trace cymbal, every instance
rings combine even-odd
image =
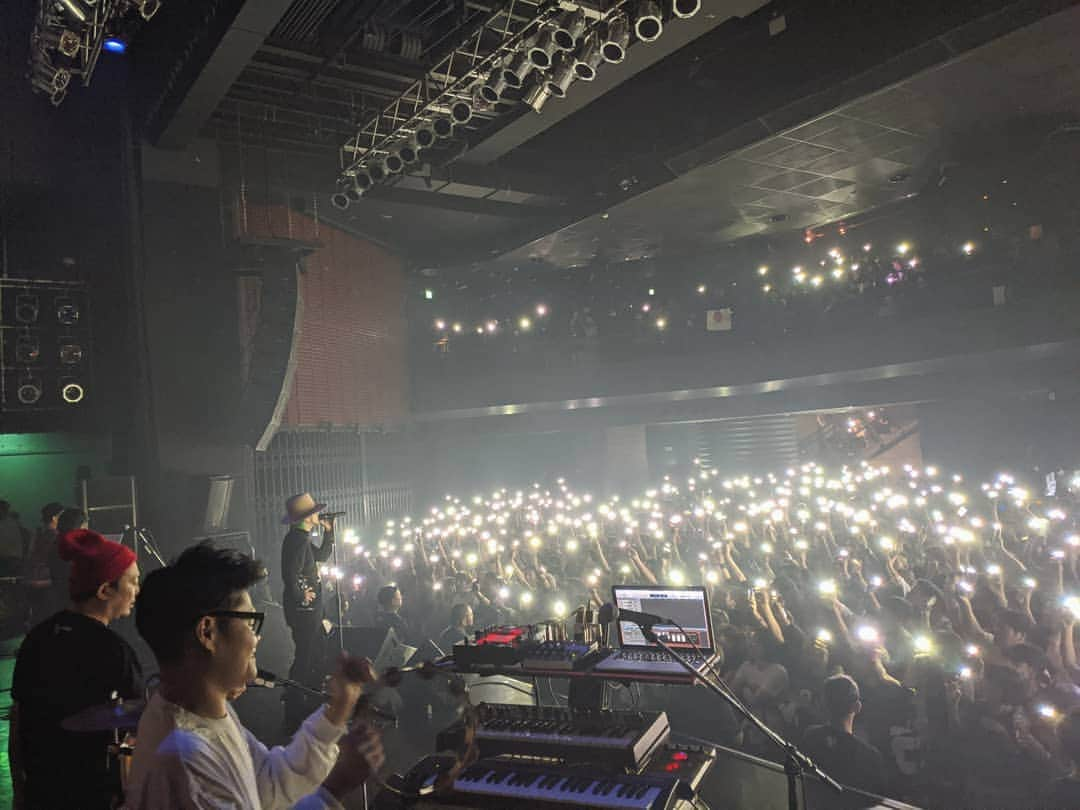
[[[146,701],[141,699],[132,699],[115,703],[90,706],[64,719],[60,724],[65,730],[75,732],[100,732],[116,730],[135,730],[146,705]]]

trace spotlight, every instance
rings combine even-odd
[[[655,42],[661,35],[663,29],[662,12],[655,0],[641,0],[637,7],[634,26],[635,34],[640,41],[647,43]]]
[[[682,19],[687,19],[693,17],[700,11],[701,5],[701,0],[672,0],[672,15],[677,18]]]
[[[397,174],[401,172],[404,167],[404,162],[401,156],[395,152],[391,152],[383,159],[383,164],[385,169],[388,174]]]
[[[484,101],[490,104],[496,104],[500,99],[508,86],[505,73],[507,72],[500,66],[493,69],[486,81],[480,88],[479,92]]]
[[[71,298],[56,298],[55,304],[56,308],[56,316],[58,323],[64,326],[73,326],[77,324],[80,318],[80,310],[77,304]]]
[[[397,150],[397,154],[400,158],[405,166],[416,164],[419,160],[419,150],[410,142],[401,145]]]
[[[59,348],[59,360],[62,365],[72,366],[77,365],[83,361],[84,353],[82,346],[76,343],[62,343]]]
[[[437,138],[442,139],[446,139],[452,136],[454,125],[450,118],[441,117],[433,120],[431,127]]]
[[[369,172],[365,168],[361,168],[356,171],[354,178],[355,187],[362,193],[368,191],[374,184],[374,180]]]
[[[472,105],[468,101],[462,100],[457,100],[451,107],[450,111],[451,117],[455,125],[462,125],[467,123],[471,120],[473,113]]]
[[[571,51],[575,48],[577,41],[585,31],[586,21],[584,13],[580,9],[573,12],[568,12],[559,18],[552,33],[553,43],[558,50],[565,51]]]
[[[385,180],[388,173],[383,161],[375,161],[367,166],[367,171],[373,182],[374,183],[379,183]]]
[[[62,400],[68,404],[76,404],[82,401],[85,395],[85,390],[81,384],[73,380],[61,380],[60,391]]]
[[[590,33],[575,56],[573,68],[578,79],[585,81],[591,81],[595,79],[598,67],[603,58],[598,37],[595,33]]]
[[[160,0],[135,0],[135,4],[144,20],[149,21],[159,10],[161,5]]]
[[[54,48],[62,55],[69,58],[74,58],[78,53],[81,43],[79,36],[74,32],[66,30],[49,31],[38,34],[37,38],[40,46]]]
[[[509,64],[502,68],[502,72],[507,86],[514,89],[519,89],[524,83],[525,79],[532,68],[527,55],[523,53],[519,53],[514,55]]]
[[[572,57],[565,53],[560,55],[556,61],[555,66],[547,82],[547,88],[550,94],[557,98],[564,98],[570,85],[576,76]]]
[[[553,54],[557,49],[551,31],[542,31],[534,40],[527,51],[529,60],[532,65],[538,69],[545,70],[551,66]]]
[[[470,94],[472,111],[478,112],[492,109],[499,99],[491,101],[488,94],[489,88],[482,83],[477,82],[471,89]]]
[[[19,402],[24,405],[35,405],[41,398],[43,391],[40,381],[34,377],[28,377],[20,381],[16,391]]]
[[[336,192],[331,197],[331,202],[334,207],[340,210],[344,210],[348,208],[350,200],[346,193],[342,192]]]
[[[104,51],[116,54],[123,54],[126,52],[127,46],[126,42],[122,39],[114,36],[109,36],[103,42],[102,47]]]
[[[343,193],[349,202],[358,202],[361,198],[363,193],[356,182],[354,178],[346,178],[345,185],[340,193]]]
[[[28,294],[21,294],[16,296],[15,313],[16,322],[27,324],[36,322],[39,316],[39,301],[37,296]]]
[[[37,338],[30,334],[24,334],[17,338],[15,350],[15,358],[17,363],[28,365],[37,362],[40,358],[40,344]]]
[[[524,103],[537,113],[541,113],[543,107],[551,97],[549,85],[544,74],[539,74],[531,87],[523,98]]]
[[[61,93],[66,90],[71,78],[70,71],[62,68],[56,68],[44,61],[39,61],[34,64],[32,79],[33,86],[45,94]]]
[[[412,141],[415,146],[418,150],[428,149],[434,146],[437,138],[433,128],[428,124],[423,124],[418,127],[413,136]]]
[[[621,63],[625,58],[630,36],[628,20],[624,14],[618,14],[609,22],[606,37],[601,44],[601,51],[603,60],[612,64]]]
[[[85,23],[89,15],[89,11],[80,0],[58,0],[59,6],[78,22]]]

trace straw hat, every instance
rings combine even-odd
[[[327,505],[323,503],[317,503],[310,493],[302,493],[290,497],[286,502],[286,514],[282,520],[282,524],[288,524],[299,523],[308,517],[325,509]]]

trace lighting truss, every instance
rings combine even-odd
[[[78,77],[84,87],[89,85],[101,53],[104,41],[120,18],[130,13],[137,14],[147,21],[159,10],[160,0],[39,0],[38,12],[31,38],[31,82],[34,90],[48,97],[54,106],[59,106],[65,98],[71,77]]]
[[[564,0],[542,4],[530,20],[514,13],[527,5],[516,0],[508,0],[487,15],[463,41],[418,80],[361,126],[340,150],[340,169],[345,176],[353,176],[366,162],[386,158],[395,142],[409,139],[417,130],[441,119],[453,119],[457,108],[464,103],[472,110],[474,105],[473,90],[489,78],[495,65],[507,65],[540,30],[568,12],[583,12],[590,30],[596,28],[621,11],[627,0],[615,3],[603,11]]]

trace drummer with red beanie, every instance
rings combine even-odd
[[[106,748],[113,740],[112,733],[76,733],[63,730],[61,721],[88,707],[107,703],[114,698],[131,699],[143,697],[141,669],[132,646],[108,627],[113,620],[131,615],[139,587],[139,571],[133,551],[88,529],[70,531],[57,539],[60,557],[70,563],[70,606],[32,628],[19,649],[14,673],[9,752],[16,798],[15,807],[30,810],[63,808],[95,810],[112,807],[120,791],[119,775],[107,765]]]

